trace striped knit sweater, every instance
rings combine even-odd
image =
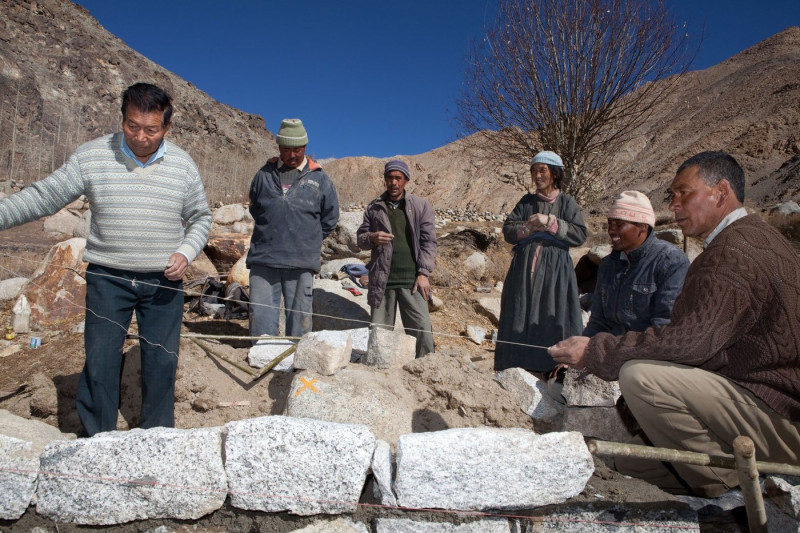
[[[0,229],[5,229],[53,214],[82,195],[86,195],[92,212],[91,225],[84,256],[85,261],[109,267],[139,272],[163,271],[171,255],[176,252],[184,253],[191,262],[205,246],[212,219],[197,166],[187,153],[168,141],[164,157],[143,169],[120,150],[121,132],[84,143],[72,154],[64,165],[46,178],[5,199],[0,200]]]

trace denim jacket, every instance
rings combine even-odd
[[[599,332],[608,332],[617,336],[629,331],[643,331],[651,326],[661,326],[668,323],[676,297],[680,293],[690,261],[678,247],[657,238],[652,231],[643,244],[628,254],[620,251],[614,251],[603,259],[599,267],[596,288],[592,298],[591,317],[582,335],[590,337]]]

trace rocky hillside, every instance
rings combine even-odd
[[[0,191],[9,191],[42,177],[61,164],[77,144],[119,128],[119,94],[128,84],[141,80],[162,85],[173,94],[177,108],[171,137],[192,154],[202,170],[211,202],[230,203],[244,200],[250,179],[267,157],[277,153],[273,135],[264,128],[264,119],[218,103],[197,88],[138,54],[100,26],[85,9],[66,0],[1,0],[0,5]],[[664,210],[665,189],[678,165],[687,157],[702,150],[723,149],[732,152],[745,168],[750,186],[748,204],[761,209],[783,200],[798,199],[800,150],[800,27],[792,27],[711,68],[686,74],[673,96],[656,104],[652,120],[642,126],[616,157],[615,167],[608,172],[604,193],[584,206],[604,214],[609,197],[626,188],[636,188],[649,194],[657,209]],[[410,190],[428,197],[436,208],[495,212],[508,212],[527,189],[529,180],[526,161],[507,161],[497,164],[470,137],[422,154],[401,157],[411,164],[413,175]],[[322,163],[337,184],[342,205],[366,203],[383,190],[381,172],[384,160],[368,157],[351,157]]]
[[[189,83],[137,53],[107,31],[83,8],[67,0],[1,0],[0,5],[0,190],[9,191],[43,177],[60,165],[76,146],[95,137],[118,130],[120,126],[119,96],[126,87],[138,81],[147,81],[165,88],[173,97],[176,109],[170,138],[190,153],[199,165],[211,201],[243,201],[250,179],[268,156],[278,154],[273,135],[265,129],[264,119],[219,103]]]

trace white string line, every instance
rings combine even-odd
[[[389,325],[379,324],[373,324],[370,320],[365,320],[334,315],[296,310],[290,310],[291,312],[319,317],[339,320],[364,324],[369,327],[393,327]],[[271,304],[255,302],[251,301],[247,302],[230,297],[216,296],[217,300],[263,307],[280,310],[285,310],[284,306],[275,306]],[[534,348],[548,349],[549,347],[511,341],[499,340],[494,340],[496,344],[503,344]],[[164,286],[150,283],[140,280],[136,280],[136,284],[158,287],[165,290],[170,290],[183,293],[184,295],[189,294],[188,290]],[[109,274],[90,272],[87,271],[83,274],[88,275],[102,276],[110,278],[117,279],[127,282],[131,282],[131,280]],[[430,332],[432,335],[440,337],[465,338],[459,334],[452,334],[440,332]],[[426,330],[403,326],[405,331],[424,332],[429,332]],[[76,269],[70,266],[60,265],[49,263],[53,266],[70,270],[77,271]],[[67,299],[63,299],[77,307],[85,309],[85,306],[78,304]],[[29,260],[22,258],[16,258],[23,261],[39,264],[42,263],[33,260]],[[0,266],[4,270],[13,274],[18,275],[16,273],[4,267]],[[100,318],[105,318],[98,315],[93,312],[91,313]],[[43,287],[39,287],[52,293],[53,292]],[[5,254],[0,257],[11,257]],[[122,328],[121,324],[116,325]],[[200,297],[204,296],[200,293]]]
[[[129,328],[107,317],[102,316],[85,306],[77,303],[66,297],[62,297],[50,289],[35,283],[29,279],[28,282],[42,290],[59,297],[60,300],[83,310],[88,313],[90,313],[99,319],[112,323],[118,327],[127,334]],[[139,335],[140,345],[142,340],[152,346],[162,348],[166,353],[171,355],[177,359],[178,355],[177,351],[168,350],[166,347],[159,343],[152,342],[144,336]],[[0,265],[0,269],[10,273],[19,277],[24,277],[2,265]],[[71,267],[60,265],[55,265],[61,268],[74,271],[77,275],[77,270]],[[133,280],[127,280],[123,278],[117,278],[130,283]],[[7,255],[2,255],[2,257],[11,257]],[[142,283],[137,280],[135,283]]]

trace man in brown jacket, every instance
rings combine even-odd
[[[392,328],[395,322],[396,310],[398,306],[406,333],[416,337],[416,357],[421,357],[435,351],[428,308],[431,288],[428,278],[434,267],[437,244],[435,230],[435,215],[428,201],[405,191],[405,187],[410,178],[410,169],[404,161],[392,160],[385,164],[384,175],[386,191],[366,207],[363,222],[356,233],[360,249],[370,250],[368,300],[372,310],[371,323]]]
[[[791,244],[757,215],[748,215],[744,208],[744,173],[735,159],[725,152],[704,152],[684,161],[670,187],[673,198],[669,206],[685,235],[704,239],[704,250],[691,265],[673,309],[670,324],[616,337],[603,332],[592,337],[571,337],[549,348],[554,361],[585,369],[606,380],[619,380],[622,394],[648,440],[655,446],[719,455],[732,453],[732,441],[741,434],[754,439],[757,460],[797,464],[800,460],[800,262]],[[621,472],[645,479],[671,492],[715,497],[738,484],[736,471],[671,462],[670,467],[655,461],[619,460],[615,463]]]

